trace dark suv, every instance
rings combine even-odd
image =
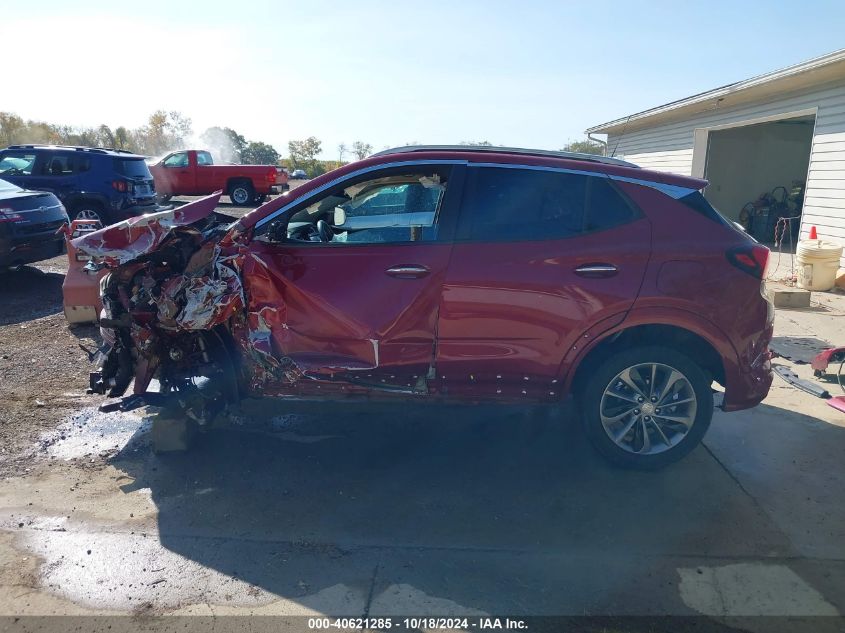
[[[33,145],[14,145],[0,151],[0,177],[26,189],[52,192],[65,206],[71,219],[93,220],[108,224],[157,210],[153,178],[143,157],[120,150],[80,147]]]
[[[419,403],[432,401],[554,403],[572,395],[580,404],[587,433],[600,452],[618,463],[648,468],[661,466],[686,454],[702,439],[714,411],[713,380],[725,387],[719,405],[728,412],[755,406],[766,396],[772,379],[768,346],[772,333],[773,309],[762,288],[769,251],[717,213],[702,196],[703,180],[644,170],[623,161],[592,156],[490,147],[416,147],[387,151],[320,176],[229,225],[213,225],[214,197],[187,204],[163,222],[145,218],[143,231],[99,231],[73,241],[75,246],[113,270],[101,283],[105,328],[114,328],[113,345],[91,387],[119,397],[133,377],[137,403],[154,376],[183,408],[184,419],[206,426],[220,404],[249,396],[332,399],[379,398]]]

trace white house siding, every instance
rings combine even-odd
[[[817,108],[816,119],[805,198],[801,233],[804,238],[812,225],[816,225],[820,237],[833,240],[845,245],[845,78],[816,87],[783,94],[777,99],[702,112],[683,120],[608,136],[609,153],[647,168],[691,176],[693,162],[694,132],[695,128],[711,128],[756,119]]]

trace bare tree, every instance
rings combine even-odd
[[[348,148],[343,142],[339,144],[337,148],[339,157],[337,161],[342,164],[344,155],[348,152]]]
[[[373,149],[371,144],[360,141],[355,141],[352,147],[352,151],[355,155],[358,160],[362,160],[371,154]]]

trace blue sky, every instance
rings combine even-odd
[[[410,142],[439,143],[486,140],[496,144],[557,149],[569,140],[581,138],[586,127],[845,47],[845,2],[680,2],[428,1],[419,3],[362,0],[277,2],[64,2],[41,0],[36,3],[3,4],[0,30],[5,72],[0,108],[23,116],[76,125],[139,126],[154,109],[177,110],[192,118],[197,134],[212,125],[230,126],[250,139],[270,142],[285,154],[287,141],[313,135],[322,140],[325,157],[335,157],[337,144],[364,140],[378,149]]]

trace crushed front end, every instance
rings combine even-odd
[[[234,344],[227,324],[243,312],[244,300],[236,248],[220,246],[230,224],[211,215],[219,199],[219,193],[175,210],[132,219],[80,237],[73,245],[93,258],[89,266],[110,269],[100,280],[100,295],[103,306],[100,323],[104,345],[96,355],[97,370],[91,374],[90,391],[118,398],[133,384],[132,396],[105,406],[127,410],[145,404],[176,405],[199,424],[207,424],[223,407],[239,398],[239,380]]]

